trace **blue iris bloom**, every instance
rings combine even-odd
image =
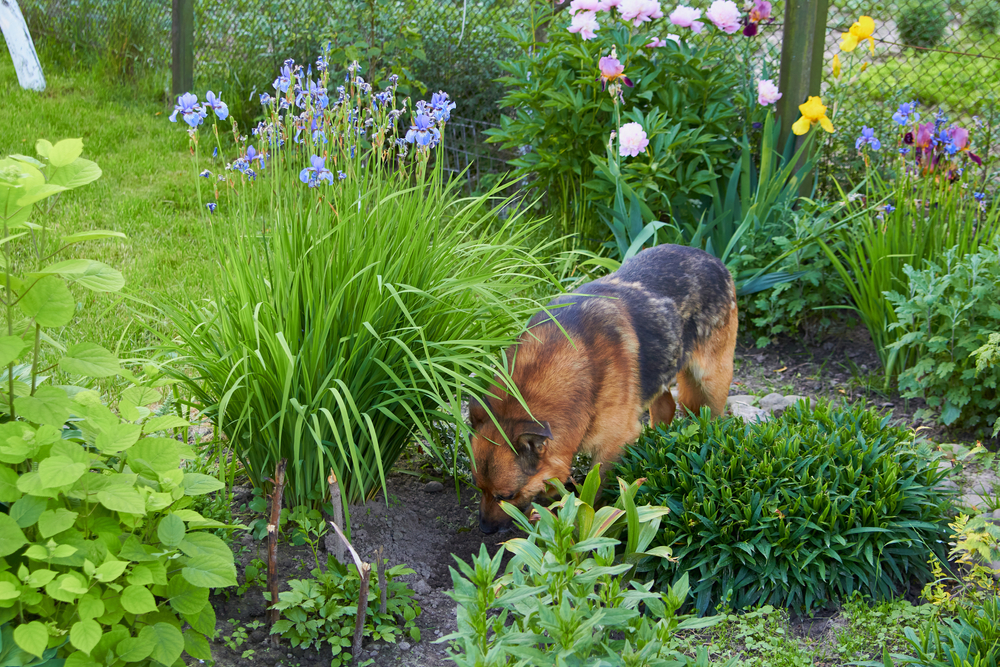
[[[896,113],[893,113],[892,120],[903,127],[910,122],[910,117],[913,116],[913,122],[919,122],[920,118],[920,114],[916,110],[917,103],[913,100],[912,102],[901,104]]]
[[[891,213],[896,210],[894,206],[890,204],[886,204],[883,210],[887,213]]]
[[[325,168],[325,158],[313,155],[310,159],[311,166],[304,169],[300,172],[300,180],[312,187],[317,187],[321,181],[326,181],[331,184],[333,183],[333,173],[329,170]]]
[[[218,147],[214,147],[213,150],[212,157],[215,158],[217,157],[218,153]]]
[[[209,212],[214,213],[218,205],[214,202],[210,202],[206,204],[206,206],[209,211]]]
[[[337,174],[338,178],[338,179],[343,180],[347,178],[347,174],[345,172],[338,170]]]
[[[216,116],[220,120],[224,120],[229,116],[228,106],[210,90],[206,94],[205,107],[213,110]]]
[[[973,195],[975,200],[979,202],[980,202],[984,201],[986,196],[985,192],[974,192]]]
[[[861,135],[856,141],[856,149],[861,150],[866,145],[870,146],[873,150],[878,151],[881,147],[881,143],[874,135],[874,129],[864,126],[863,127]]]
[[[275,89],[285,93],[291,85],[291,67],[287,62],[281,69],[279,75],[272,84]]]
[[[179,97],[173,111],[169,117],[170,122],[177,122],[177,114],[181,113],[185,122],[192,127],[196,127],[201,124],[207,114],[199,103],[197,97],[191,93],[185,93]]]
[[[446,122],[450,120],[450,111],[456,107],[455,103],[450,101],[448,94],[442,91],[432,94],[430,105],[435,119],[439,122]]]
[[[903,156],[907,155],[910,151],[910,149],[909,148],[904,146],[899,148],[899,154]]]
[[[407,143],[414,143],[421,147],[432,147],[436,145],[440,139],[440,133],[433,125],[431,118],[425,114],[421,114],[416,116],[411,127],[404,136]]]
[[[262,106],[267,105],[271,102],[272,98],[267,92],[260,94],[260,102]]]
[[[200,173],[201,178],[202,177],[207,178],[211,177],[212,173],[208,170],[207,169]]]

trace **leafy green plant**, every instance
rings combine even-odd
[[[905,628],[919,629],[929,622],[937,622],[938,612],[933,604],[912,605],[904,599],[886,600],[874,603],[856,594],[842,606],[843,613],[849,624],[837,632],[837,653],[844,659],[854,660],[880,657],[886,652],[901,654],[908,647],[904,632]]]
[[[306,544],[313,554],[316,567],[320,567],[318,552],[322,538],[328,531],[328,525],[318,509],[302,506],[298,506],[291,510],[287,520],[293,524],[290,542],[295,546]]]
[[[1000,367],[990,363],[978,363],[988,358],[981,350],[988,344],[990,335],[1000,330],[1000,244],[993,248],[981,247],[978,252],[963,256],[955,248],[947,250],[938,262],[927,260],[920,271],[906,264],[903,269],[908,279],[906,292],[887,292],[885,296],[894,309],[896,322],[889,326],[902,334],[891,348],[907,350],[916,361],[899,375],[899,386],[902,396],[923,398],[929,407],[917,413],[922,418],[936,417],[946,425],[955,424],[970,428],[987,427],[1000,423],[1000,392],[997,385],[1000,378]]]
[[[710,629],[713,647],[724,655],[732,655],[742,667],[808,667],[814,664],[814,657],[798,643],[788,630],[788,611],[783,609],[776,609],[769,604],[738,614],[727,614],[722,617],[722,622]]]
[[[438,641],[451,643],[450,659],[460,667],[524,666],[543,664],[600,664],[660,667],[679,665],[709,665],[706,650],[700,648],[698,661],[685,657],[679,651],[678,630],[708,628],[719,620],[688,618],[677,614],[689,594],[686,575],[662,593],[652,592],[652,583],[629,582],[635,563],[669,558],[669,548],[647,549],[666,508],[650,506],[639,507],[632,501],[640,482],[620,483],[618,504],[593,510],[600,475],[594,469],[588,477],[579,499],[575,493],[566,493],[548,508],[534,503],[534,522],[508,503],[503,507],[529,536],[508,540],[492,559],[484,546],[470,564],[456,557],[459,570],[451,568],[454,591],[448,594],[458,603],[458,630]],[[503,576],[499,576],[505,549],[514,555]],[[625,544],[615,537],[627,527],[629,532]]]
[[[329,644],[333,653],[332,667],[349,663],[352,657],[344,650],[350,648],[355,626],[354,624],[360,592],[360,579],[355,565],[344,566],[332,556],[328,556],[325,570],[318,567],[311,571],[312,579],[288,580],[289,591],[280,592],[275,608],[281,610],[282,618],[271,628],[271,634],[279,634],[294,646],[321,648],[323,643]],[[395,643],[404,631],[415,641],[420,641],[420,632],[414,621],[422,610],[412,599],[413,591],[405,584],[394,579],[415,572],[404,565],[398,565],[386,570],[386,613],[380,612],[380,591],[374,583],[368,590],[368,608],[363,636],[374,640]],[[270,600],[270,593],[264,592],[265,599]]]
[[[606,237],[595,204],[611,202],[619,180],[627,201],[633,193],[643,205],[645,220],[668,220],[675,204],[689,197],[711,194],[710,183],[731,171],[732,131],[738,117],[730,95],[737,82],[737,74],[723,63],[721,48],[697,48],[671,42],[659,49],[645,48],[651,36],[611,25],[587,42],[562,28],[566,14],[555,5],[537,0],[528,5],[529,18],[501,28],[501,33],[519,47],[519,57],[500,64],[507,74],[502,80],[509,90],[500,104],[515,111],[500,118],[501,128],[488,131],[489,141],[522,153],[508,163],[516,169],[514,177],[527,179],[545,195],[559,234],[576,234],[583,243],[596,245]],[[620,179],[609,173],[603,159],[614,120],[613,102],[598,80],[597,59],[610,53],[616,47],[635,86],[626,92],[624,120],[640,122],[650,141],[646,154],[631,158],[622,166]],[[541,30],[547,33],[544,43],[536,39]]]
[[[868,209],[849,225],[839,229],[833,239],[841,242],[836,252],[828,239],[820,239],[820,243],[847,289],[859,318],[868,330],[884,368],[887,382],[917,361],[917,354],[907,345],[893,345],[904,335],[904,330],[892,325],[897,321],[893,304],[884,296],[888,292],[897,291],[907,283],[906,266],[922,266],[925,261],[938,262],[951,247],[958,256],[976,252],[982,244],[988,244],[1000,228],[1000,208],[997,200],[989,204],[979,201],[962,180],[971,174],[972,164],[964,159],[956,164],[947,159],[928,171],[920,162],[913,169],[900,155],[896,178],[890,181],[873,169],[865,182],[865,195],[851,196],[841,192],[846,211],[854,213]]]
[[[261,558],[254,558],[244,567],[244,582],[237,587],[237,596],[243,596],[251,587],[257,587],[263,590],[267,584],[267,575],[266,564]]]
[[[204,531],[221,526],[190,509],[193,497],[218,490],[224,484],[211,476],[186,471],[180,462],[196,456],[190,447],[161,433],[191,424],[176,415],[156,415],[151,406],[164,402],[164,387],[172,383],[147,366],[147,377],[140,379],[107,350],[87,341],[65,346],[55,332],[71,323],[77,307],[70,285],[97,291],[115,291],[123,285],[122,275],[109,266],[87,259],[56,260],[66,247],[78,242],[121,235],[98,230],[61,238],[45,217],[28,221],[37,203],[93,181],[102,174],[96,164],[82,158],[81,140],[36,143],[40,160],[16,154],[0,161],[0,217],[4,225],[2,295],[7,335],[0,339],[0,353],[7,370],[1,402],[7,413],[0,427],[0,589],[0,636],[5,665],[89,666],[174,665],[185,651],[193,659],[211,659],[207,638],[215,635],[215,614],[209,602],[209,589],[236,585],[232,552],[220,538]],[[117,376],[130,383],[112,408],[93,387],[96,381]],[[45,374],[58,369],[61,385],[50,382]]]
[[[993,3],[984,3],[976,5],[970,9],[968,16],[967,25],[974,31],[982,35],[995,35],[1000,26],[1000,10]]]
[[[541,258],[543,247],[526,245],[537,226],[520,210],[500,220],[496,190],[467,200],[459,195],[460,182],[447,180],[438,163],[427,171],[432,147],[416,144],[405,161],[407,143],[397,146],[393,133],[399,113],[392,87],[374,95],[355,77],[343,96],[361,105],[331,104],[322,109],[319,94],[306,114],[318,113],[323,137],[311,131],[311,121],[284,112],[273,101],[263,135],[284,138],[260,164],[258,151],[241,146],[240,171],[233,171],[219,196],[217,216],[230,215],[231,225],[216,238],[222,278],[211,300],[166,309],[178,335],[163,347],[178,356],[171,370],[227,439],[256,488],[261,488],[279,459],[288,459],[286,497],[291,505],[319,506],[328,492],[327,477],[333,467],[346,503],[360,501],[384,484],[385,472],[417,433],[432,443],[431,424],[442,419],[467,429],[461,414],[461,396],[497,373],[493,357],[511,343],[537,305],[529,290],[552,284]],[[288,72],[292,102],[296,85],[325,87],[328,73],[313,81],[300,68]],[[369,119],[371,129],[358,140],[359,130]],[[435,115],[449,112],[446,99]]]
[[[858,406],[838,411],[824,403],[812,410],[802,401],[771,421],[746,423],[740,418],[711,420],[707,410],[693,420],[675,420],[668,430],[647,431],[616,467],[617,476],[626,481],[645,478],[636,499],[670,507],[653,544],[672,547],[676,561],[662,560],[644,569],[662,586],[686,574],[691,577],[696,609],[703,614],[724,603],[736,610],[761,603],[809,610],[857,591],[876,598],[890,598],[912,578],[927,580],[930,555],[943,556],[943,522],[949,507],[947,492],[936,487],[948,472],[938,469],[926,445],[914,445],[910,432],[888,425],[889,418]]]
[[[907,45],[928,48],[936,46],[943,37],[948,24],[947,3],[940,0],[920,0],[902,7],[899,15],[897,26],[902,42]]]

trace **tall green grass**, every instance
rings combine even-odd
[[[511,343],[526,318],[539,307],[530,294],[555,281],[541,260],[544,248],[525,245],[537,226],[515,210],[506,220],[499,219],[495,193],[462,199],[457,186],[432,170],[425,180],[373,158],[365,165],[357,157],[347,179],[312,189],[301,183],[288,146],[241,196],[220,202],[220,215],[229,205],[232,220],[215,239],[222,277],[213,297],[166,310],[178,333],[167,349],[178,356],[173,370],[219,427],[255,485],[261,485],[281,458],[288,458],[288,502],[316,504],[323,500],[331,467],[336,472],[345,501],[358,502],[384,486],[386,473],[405,447],[418,436],[435,448],[434,423],[445,419],[462,427],[461,398],[473,384],[493,379],[495,353]]]

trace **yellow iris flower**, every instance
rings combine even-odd
[[[832,73],[833,77],[839,79],[841,72],[841,62],[838,55],[835,54],[832,60]]]
[[[826,115],[826,106],[822,104],[821,98],[817,96],[810,96],[804,104],[799,105],[799,109],[802,117],[792,125],[792,129],[795,135],[802,135],[807,133],[814,124],[819,123],[822,128],[829,133],[833,133],[834,129],[831,121]]]
[[[868,16],[861,16],[858,21],[853,24],[848,32],[842,33],[841,50],[848,52],[853,51],[858,45],[866,40],[869,42],[870,51],[874,56],[874,41],[872,37],[875,27],[874,20]]]

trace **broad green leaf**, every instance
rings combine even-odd
[[[36,523],[47,505],[47,499],[35,496],[27,495],[22,497],[10,507],[9,516],[16,522],[19,527],[24,528],[30,527]]]
[[[79,158],[71,164],[57,169],[52,174],[49,183],[62,186],[68,189],[74,189],[94,181],[101,177],[102,171],[96,163],[82,158]]]
[[[146,433],[151,433],[177,428],[186,428],[191,426],[190,421],[175,415],[166,415],[150,419],[144,423],[143,428]]]
[[[123,640],[116,646],[116,653],[123,662],[138,662],[148,659],[155,647],[154,638],[147,634],[140,633],[139,637],[130,637]]]
[[[33,282],[29,282],[26,292],[22,295],[19,305],[26,317],[33,318],[40,325],[44,327],[62,327],[70,322],[75,312],[76,302],[68,287],[60,277],[52,275],[46,275]]]
[[[69,655],[63,664],[63,667],[102,667],[97,663],[82,652],[77,651]]]
[[[85,620],[90,619],[95,619],[105,614],[105,606],[98,593],[92,591],[80,599],[78,603],[77,611],[80,618]]]
[[[9,503],[13,503],[22,497],[22,493],[17,487],[18,475],[14,470],[5,466],[0,466],[0,502]]]
[[[190,628],[183,631],[185,643],[185,651],[193,658],[200,661],[207,661],[211,660],[211,648],[206,638],[201,634]]]
[[[61,369],[68,373],[80,375],[85,377],[100,378],[116,375],[120,369],[120,363],[117,357],[104,348],[93,343],[83,342],[69,347],[65,355],[58,362]]]
[[[26,190],[16,201],[17,205],[23,207],[31,205],[68,189],[64,186],[51,183],[44,183]]]
[[[45,167],[45,163],[42,162],[32,157],[20,154],[13,153],[7,156],[18,161],[27,163],[35,167],[40,169]]]
[[[172,665],[177,661],[184,649],[184,639],[181,632],[177,627],[165,622],[159,622],[154,625],[144,627],[140,634],[148,634],[153,638],[155,645],[150,657],[163,665]]]
[[[143,439],[128,451],[128,463],[138,473],[143,464],[155,473],[171,470],[178,469],[180,465],[180,457],[176,440],[152,437]],[[141,429],[137,424],[134,428]]]
[[[38,424],[46,424],[61,427],[70,416],[72,409],[72,403],[63,389],[49,385],[44,385],[37,388],[34,396],[21,396],[16,398],[14,403],[16,411],[24,418],[31,422]]]
[[[87,470],[88,466],[64,456],[51,456],[39,463],[38,475],[43,488],[50,489],[62,487],[72,484],[82,477]]]
[[[61,237],[61,245],[65,246],[81,242],[111,238],[120,238],[124,239],[128,237],[120,232],[105,230],[91,230],[82,232]]]
[[[54,510],[48,510],[42,513],[38,520],[38,526],[39,532],[42,538],[48,538],[66,530],[73,526],[76,520],[78,513],[62,508]]]
[[[173,514],[168,514],[161,519],[157,528],[157,534],[161,542],[165,545],[172,547],[177,547],[184,538],[186,530],[183,519]]]
[[[0,557],[5,557],[14,553],[28,542],[21,529],[9,515],[0,513]]]
[[[33,621],[28,623],[19,625],[15,628],[13,634],[15,643],[26,652],[41,658],[47,646],[49,634],[45,625],[39,621]]]
[[[144,586],[130,585],[124,589],[121,595],[121,602],[124,609],[128,612],[137,615],[156,611],[157,607],[153,594]]]
[[[47,140],[43,139],[37,139],[35,146],[36,153],[40,156],[45,158],[49,158],[51,151],[53,147],[53,144]]]
[[[104,563],[96,568],[94,575],[97,580],[103,582],[109,582],[118,579],[122,574],[128,565],[128,562],[124,561],[112,560]]]
[[[4,336],[0,338],[0,366],[6,366],[17,359],[28,345],[28,344],[18,336]]]
[[[167,591],[168,602],[174,610],[183,615],[191,615],[199,613],[209,601],[209,589],[195,586],[190,583],[181,575],[176,575],[170,579]]]
[[[63,167],[70,164],[82,155],[83,145],[82,139],[78,138],[61,140],[51,147],[48,151],[49,164],[56,168]]]
[[[11,582],[5,580],[0,582],[0,600],[10,600],[18,598],[20,595],[20,591],[18,587]]]
[[[98,492],[97,496],[99,501],[102,505],[110,510],[140,515],[144,515],[146,510],[145,506],[145,502],[140,494],[133,488],[129,487],[119,486]]]
[[[186,495],[191,496],[206,494],[224,488],[225,484],[216,478],[211,476],[198,473],[185,473],[182,485]]]
[[[187,581],[196,586],[209,588],[237,586],[236,571],[235,566],[231,563],[222,562],[217,558],[205,555],[201,555],[190,559],[187,564],[182,570],[182,574]]]
[[[73,624],[70,630],[70,643],[79,650],[90,656],[90,653],[100,640],[103,634],[100,624],[93,620],[82,620]]]
[[[216,630],[215,628],[217,619],[214,609],[211,604],[207,604],[196,614],[185,614],[184,618],[194,630],[204,635],[214,636]]]
[[[162,394],[154,388],[138,386],[132,386],[122,391],[121,400],[132,404],[136,406],[145,406],[154,403],[160,403],[163,399]],[[178,419],[178,417],[171,415],[156,419]]]
[[[204,555],[231,563],[233,562],[232,552],[223,540],[217,536],[206,532],[193,532],[186,535],[180,545],[180,549],[186,556],[193,557]]]
[[[132,447],[138,441],[142,431],[142,427],[138,425],[125,423],[118,423],[109,427],[105,427],[97,437],[94,445],[105,454],[118,454]]]
[[[74,259],[60,262],[50,265],[42,269],[40,273],[49,274],[56,274],[68,281],[73,282],[97,292],[112,292],[120,290],[125,284],[122,274],[108,265],[90,259]]]

